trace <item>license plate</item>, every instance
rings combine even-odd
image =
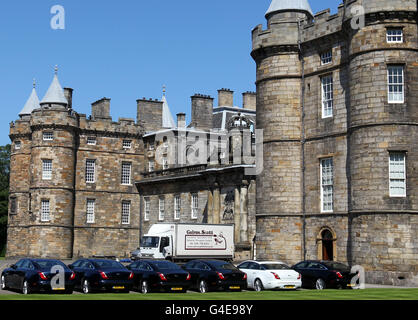
[[[122,290],[126,288],[123,286],[114,286],[113,289],[118,290]]]
[[[357,285],[353,284],[355,285],[351,284],[347,284],[347,287],[355,287]]]
[[[173,291],[181,291],[184,289],[181,287],[175,287],[170,289]]]
[[[52,288],[53,291],[63,291],[66,289],[64,288]]]
[[[238,290],[242,288],[239,286],[230,286],[229,289],[234,290]]]
[[[296,287],[293,285],[286,285],[285,288],[289,289],[293,289]]]

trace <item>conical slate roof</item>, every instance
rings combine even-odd
[[[29,115],[36,109],[40,108],[40,104],[39,100],[35,87],[34,87],[31,94],[24,107],[20,113],[19,116]]]
[[[163,104],[162,119],[162,127],[165,128],[175,128],[176,126],[167,101],[165,96],[163,96],[162,99]]]
[[[279,11],[290,11],[294,10],[305,11],[309,13],[309,14],[313,16],[313,13],[309,3],[308,0],[272,0],[272,2],[267,12],[266,11],[266,16],[274,12]]]
[[[53,80],[46,94],[43,99],[42,98],[41,104],[63,104],[67,105],[69,103],[68,102],[64,94],[64,91],[61,86],[58,79],[57,72],[56,72],[54,76]]]

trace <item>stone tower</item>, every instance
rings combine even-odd
[[[77,119],[70,109],[64,91],[59,82],[56,70],[53,80],[44,98],[39,103],[33,93],[28,102],[33,107],[26,106],[20,115],[21,119],[12,126],[10,135],[13,147],[11,172],[20,174],[20,177],[11,177],[11,188],[19,201],[17,205],[18,211],[27,213],[12,216],[9,227],[8,244],[7,250],[15,255],[24,255],[44,257],[72,258],[73,221],[74,203],[75,151]],[[16,238],[25,239],[25,241],[20,241]],[[16,143],[21,146],[16,148]],[[20,196],[21,191],[24,195]]]
[[[257,128],[264,130],[264,172],[257,177],[257,246],[258,258],[263,259],[274,256],[289,260],[297,260],[301,258],[302,228],[300,217],[302,202],[301,194],[302,186],[301,168],[302,154],[301,140],[302,134],[301,115],[301,86],[302,68],[299,54],[300,28],[299,24],[300,20],[312,19],[312,11],[306,0],[300,1],[291,1],[273,0],[266,14],[268,29],[263,31],[261,25],[257,26],[252,32],[253,49],[252,54],[257,66]],[[277,247],[282,250],[277,256]]]
[[[354,2],[347,1],[344,20],[344,27],[348,34],[349,102],[348,124],[349,186],[349,243],[352,262],[370,270],[369,278],[377,282],[389,281],[396,283],[403,279],[416,277],[418,220],[417,216],[418,204],[418,175],[416,168],[418,157],[417,143],[418,139],[418,71],[417,4],[416,0],[379,1],[363,0]],[[357,29],[350,26],[352,6],[363,5],[365,12],[365,26]],[[392,98],[388,92],[388,76],[392,72],[396,73],[398,83],[403,85],[402,94]],[[402,30],[403,38],[389,44],[386,40],[387,30]],[[389,170],[388,163],[399,161],[406,169],[394,176]],[[400,184],[399,190],[390,190],[389,180],[395,178]],[[406,188],[401,187],[405,178]]]

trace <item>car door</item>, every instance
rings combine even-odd
[[[309,277],[308,273],[309,271],[307,268],[308,262],[303,262],[299,263],[293,267],[294,270],[301,274],[302,278],[302,287],[308,287],[312,285],[309,282]]]
[[[249,267],[250,266],[250,262],[245,262],[241,264],[238,267],[241,271],[247,274],[247,284],[249,288],[253,288],[254,284],[254,282],[250,277],[250,271],[251,271]]]
[[[23,260],[21,260],[12,266],[14,266],[14,268],[10,267],[10,271],[8,274],[5,278],[8,288],[15,289],[19,288],[17,286],[18,279],[17,281],[17,274],[18,270],[21,266],[23,264]]]
[[[84,276],[85,271],[84,270],[83,265],[84,265],[86,261],[84,260],[79,260],[70,266],[72,266],[73,273],[74,272],[76,276],[75,282],[76,280],[76,285],[77,287],[81,287],[81,282]]]
[[[192,287],[195,288],[198,286],[199,276],[199,270],[198,270],[195,268],[196,262],[190,262],[186,264],[183,269],[187,271],[191,275],[191,279]]]
[[[23,282],[24,282],[26,278],[26,274],[29,268],[29,266],[30,262],[26,259],[24,260],[23,260],[19,268],[17,269],[16,270],[16,289],[21,289],[23,286]]]
[[[249,267],[247,275],[247,282],[251,284],[251,287],[254,287],[254,282],[259,276],[258,272],[259,274],[260,267],[257,263],[251,262],[249,263]]]
[[[314,287],[317,279],[322,278],[325,280],[327,279],[322,277],[324,277],[323,271],[324,271],[320,264],[317,262],[310,262],[307,267],[306,269],[306,273],[307,283],[309,286]]]

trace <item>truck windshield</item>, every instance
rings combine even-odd
[[[159,244],[159,237],[149,237],[145,236],[147,237],[142,237],[141,241],[141,245],[142,247],[153,248],[157,248]]]

